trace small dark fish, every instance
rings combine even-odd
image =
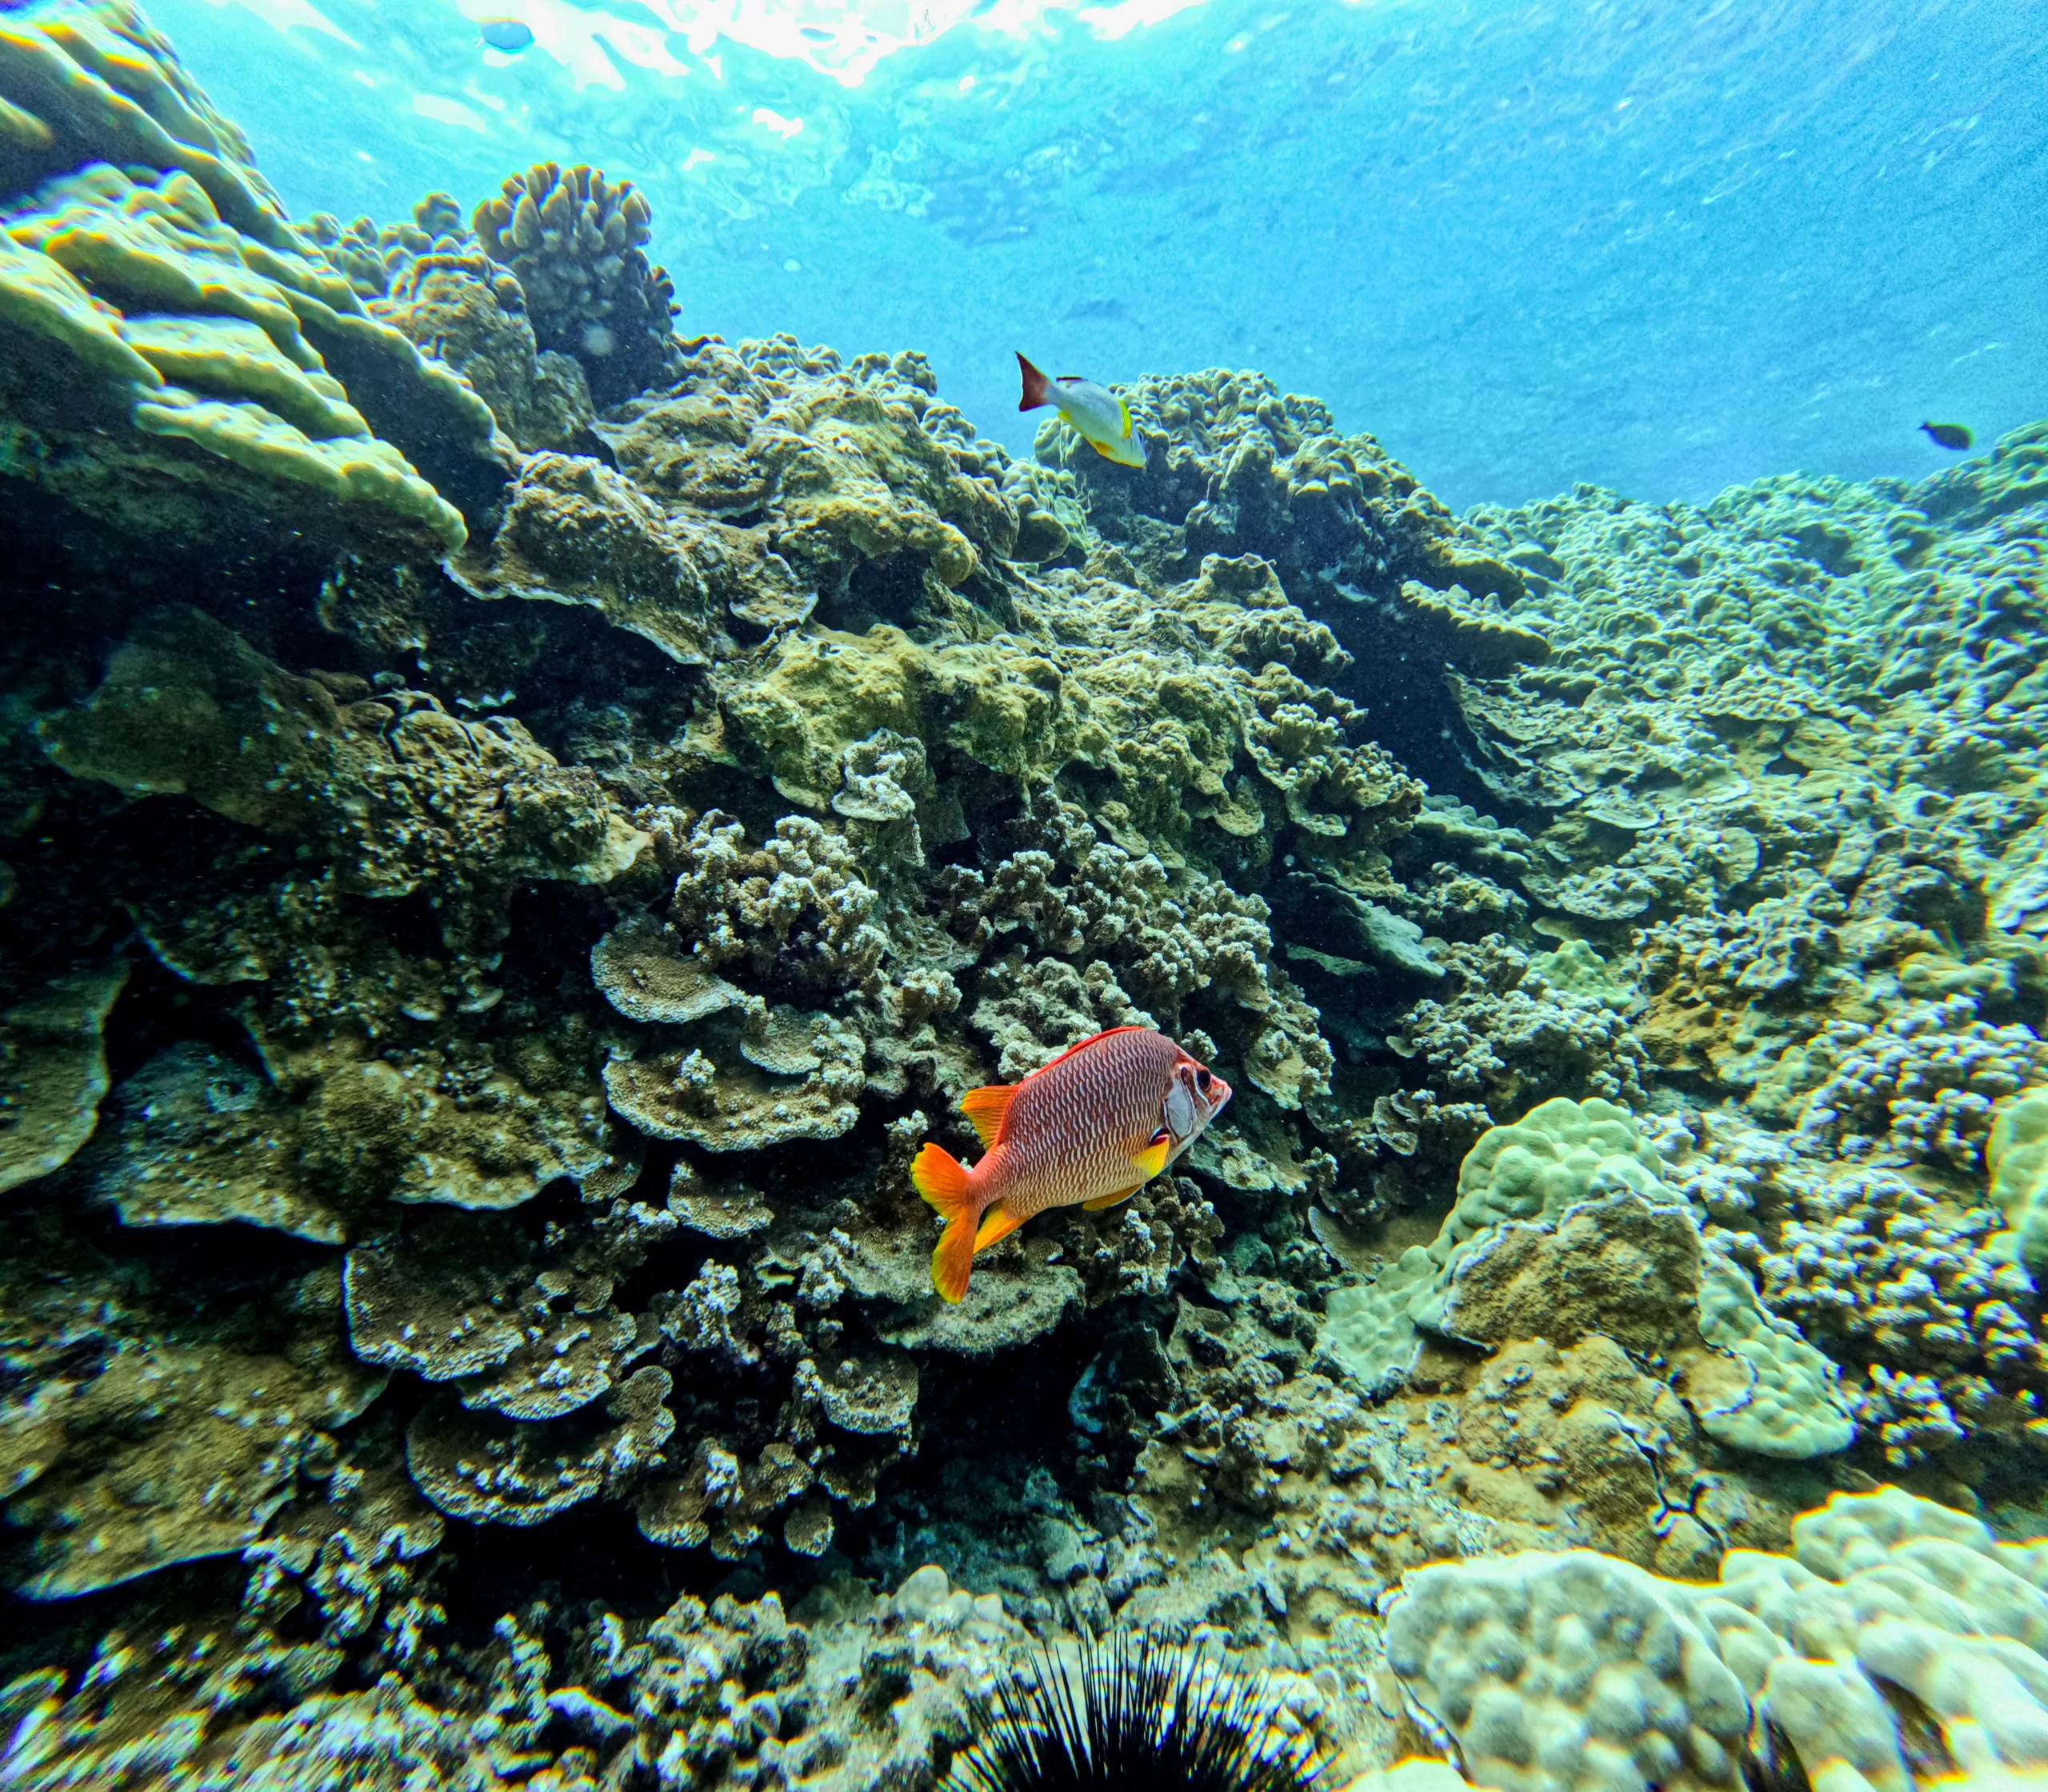
[[[519,20],[506,18],[488,19],[480,23],[479,30],[482,41],[489,46],[506,54],[518,54],[530,47],[534,41],[534,34],[529,26]]]
[[[1924,422],[1919,427],[1938,446],[1954,452],[1969,450],[1973,445],[1972,432],[1966,426],[1954,423]]]

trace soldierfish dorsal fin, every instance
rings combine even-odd
[[[1136,1025],[1126,1025],[1106,1030],[1082,1040],[1066,1049],[1037,1070],[1030,1073],[1030,1077],[1039,1076],[1065,1060],[1102,1041],[1122,1033],[1150,1030]]]
[[[967,1091],[959,1100],[959,1108],[974,1126],[985,1150],[994,1147],[1017,1089],[1015,1085],[983,1086]]]

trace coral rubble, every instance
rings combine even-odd
[[[2048,425],[1918,486],[1790,478],[1662,508],[1595,491],[1454,518],[1376,443],[1250,372],[1150,377],[1128,392],[1147,467],[1106,466],[1053,422],[1029,462],[975,435],[920,357],[677,337],[642,196],[590,168],[540,164],[474,210],[435,193],[401,222],[286,219],[242,143],[128,0],[32,0],[0,10],[0,1192],[18,1246],[0,1260],[0,1559],[18,1622],[0,1646],[0,1785],[364,1785],[933,1787],[1030,1647],[1144,1629],[1190,1673],[1256,1674],[1271,1722],[1383,1792],[1575,1782],[1883,1787],[2038,1769],[2043,1617],[2036,1487],[2047,1436],[2048,1094],[2043,535]],[[958,1100],[1122,1024],[1171,1032],[1238,1091],[1176,1171],[1110,1212],[1064,1211],[990,1250],[957,1308],[930,1291],[931,1219],[907,1179],[921,1139],[973,1155]]]

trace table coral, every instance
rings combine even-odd
[[[365,1362],[410,1370],[431,1382],[454,1382],[463,1405],[526,1421],[560,1418],[604,1395],[654,1341],[610,1302],[616,1279],[634,1261],[594,1231],[572,1254],[551,1252],[508,1218],[436,1211],[411,1225],[368,1237],[350,1249],[346,1262],[344,1288],[351,1346]]]
[[[662,1446],[673,1434],[676,1421],[664,1402],[673,1384],[666,1370],[647,1366],[622,1381],[605,1397],[601,1411],[583,1410],[547,1422],[521,1422],[484,1410],[462,1408],[446,1394],[422,1406],[407,1429],[405,1454],[414,1481],[435,1506],[454,1517],[518,1526],[537,1525],[610,1488],[627,1486],[660,1463]]]
[[[604,1068],[605,1086],[614,1107],[641,1130],[653,1138],[686,1140],[715,1152],[749,1151],[793,1140],[835,1138],[851,1127],[859,1116],[856,1101],[866,1087],[863,1045],[858,1035],[830,1016],[784,1007],[757,1010],[750,1024],[712,1024],[696,1029],[689,1044],[650,1056],[614,1056]]]
[[[330,1264],[194,1302],[154,1277],[134,1278],[115,1259],[39,1217],[32,1222],[33,1249],[11,1254],[0,1296],[10,1368],[36,1390],[24,1407],[11,1399],[4,1427],[8,1518],[36,1534],[24,1590],[36,1599],[60,1598],[114,1586],[173,1563],[237,1553],[256,1538],[289,1493],[301,1462],[371,1404],[386,1378],[350,1357],[339,1326],[340,1288]]]
[[[118,962],[57,977],[0,1015],[0,1192],[46,1174],[66,1163],[90,1137],[109,1082],[102,1034],[108,1014],[126,981],[127,965]]]

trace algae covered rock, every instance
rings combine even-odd
[[[702,665],[731,648],[724,604],[706,576],[705,566],[723,558],[716,541],[662,514],[625,480],[594,459],[547,452],[529,458],[511,492],[487,562],[465,562],[461,574],[469,592],[485,599],[512,598],[588,606],[682,665]]]
[[[340,857],[345,882],[362,894],[402,898],[431,878],[446,890],[451,921],[474,901],[519,878],[556,876],[602,884],[630,865],[644,842],[589,776],[565,770],[513,723],[487,728],[454,720],[430,698],[381,702],[369,691],[290,674],[197,610],[154,612],[110,659],[105,681],[82,706],[45,718],[42,732],[51,758],[66,771],[139,795],[187,796],[230,819],[273,833],[320,839]]]
[[[1832,1362],[1790,1322],[1766,1310],[1752,1278],[1718,1245],[1702,1241],[1701,1218],[1663,1177],[1664,1161],[1628,1111],[1597,1098],[1579,1103],[1558,1098],[1540,1105],[1518,1123],[1489,1130],[1465,1157],[1455,1204],[1431,1245],[1410,1246],[1370,1285],[1341,1289],[1330,1296],[1322,1349],[1372,1393],[1397,1388],[1416,1363],[1424,1329],[1458,1340],[1496,1344],[1530,1334],[1569,1340],[1592,1333],[1614,1338],[1649,1355],[1690,1358],[1687,1385],[1705,1432],[1718,1441],[1762,1454],[1801,1460],[1842,1451],[1858,1429]]]
[[[127,978],[127,965],[120,960],[107,966],[81,970],[54,979],[27,1000],[0,1014],[0,1192],[48,1174],[66,1162],[90,1137],[109,1082],[102,1036],[106,1019]]]
[[[1571,1224],[1571,1215],[1588,1208],[1581,1228],[1605,1235],[1602,1206],[1640,1218],[1655,1234],[1654,1210],[1682,1205],[1661,1178],[1662,1162],[1629,1111],[1596,1097],[1582,1102],[1560,1098],[1541,1104],[1516,1123],[1489,1129],[1467,1153],[1459,1170],[1456,1202],[1431,1245],[1411,1246],[1370,1286],[1342,1290],[1331,1296],[1326,1345],[1334,1358],[1370,1390],[1385,1390],[1405,1376],[1419,1348],[1418,1326],[1460,1334],[1450,1314],[1462,1294],[1460,1278],[1475,1278],[1471,1292],[1475,1309],[1514,1302],[1504,1286],[1481,1292],[1485,1282],[1507,1283],[1542,1270],[1525,1262],[1531,1246],[1542,1257],[1570,1248],[1550,1235]],[[1637,1300],[1658,1289],[1670,1253],[1660,1248],[1639,1260],[1647,1278]],[[1589,1314],[1550,1318],[1544,1335],[1599,1329]],[[1689,1215],[1680,1219],[1697,1258],[1697,1227]],[[1514,1335],[1481,1319],[1479,1336]],[[1609,1290],[1607,1305],[1626,1306],[1626,1290]],[[1489,1271],[1480,1263],[1505,1248],[1507,1256]],[[1565,1274],[1577,1283],[1575,1253]],[[1584,1290],[1571,1286],[1574,1302]]]
[[[346,1234],[343,1214],[308,1183],[299,1150],[299,1116],[259,1072],[189,1042],[161,1052],[123,1083],[95,1158],[92,1190],[129,1226],[193,1226],[242,1222],[322,1244],[339,1244]]]

